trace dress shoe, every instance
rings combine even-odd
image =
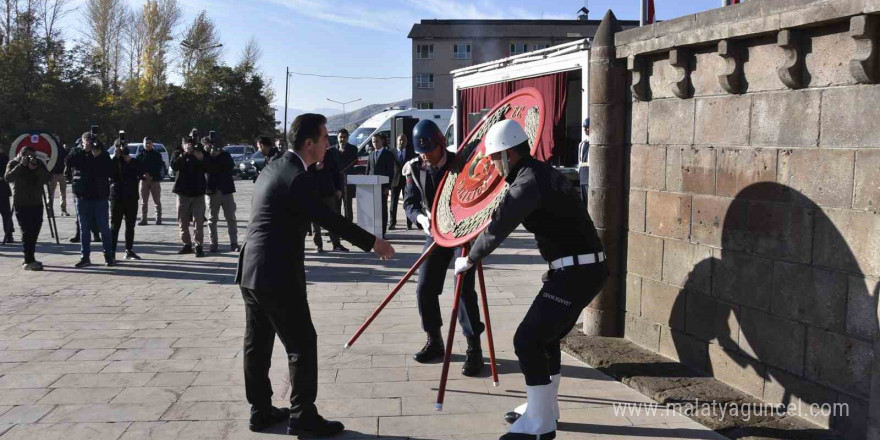
[[[114,257],[105,257],[105,266],[108,267],[116,266],[116,261]]]
[[[78,234],[73,237],[72,236],[69,240],[70,243],[79,243],[80,241],[80,237]]]
[[[425,363],[442,359],[445,354],[445,350],[442,337],[439,330],[428,334],[427,342],[423,348],[412,357],[416,362]]]
[[[196,246],[195,249],[195,256],[198,258],[205,257],[205,254],[203,250],[202,246]]]
[[[12,244],[16,241],[14,241],[14,237],[10,234],[5,236],[2,242],[2,244]]]
[[[102,242],[101,236],[98,234],[94,234],[93,241],[93,242],[100,243]]]
[[[130,250],[126,250],[124,258],[127,260],[141,260],[141,258],[137,254]]]
[[[322,246],[319,246],[316,248],[316,252],[319,253],[324,253],[325,251]]]
[[[249,429],[254,432],[262,431],[282,421],[289,419],[289,409],[271,406],[268,408],[259,410],[252,407],[250,416]]]
[[[187,244],[186,243],[177,253],[180,255],[193,253],[193,249],[191,245]]]
[[[388,230],[396,230],[396,224],[391,224],[388,226]]]
[[[296,419],[290,419],[288,430],[288,435],[297,435],[305,437],[327,437],[336,435],[344,431],[344,426],[341,422],[335,421],[328,421],[319,415],[306,418],[301,417]]]
[[[139,222],[138,223],[139,226],[144,226],[148,225],[147,221],[148,220],[144,219]]]
[[[342,252],[346,253],[349,252],[349,249],[340,244],[338,245],[334,245],[333,247],[333,251],[336,252]]]
[[[157,218],[156,223],[154,224],[158,225],[162,225],[163,224],[161,218]]]
[[[218,244],[211,244],[209,247],[209,252],[214,253],[218,252],[219,248]]]
[[[76,269],[77,268],[83,268],[91,265],[90,259],[88,258],[81,258],[79,262],[75,264]]]
[[[43,267],[42,263],[38,262],[39,261],[34,261],[23,266],[24,270],[29,271],[42,271]]]
[[[240,245],[236,244],[232,244],[231,246],[230,244],[230,252],[240,252],[241,248]]]
[[[484,365],[479,336],[467,337],[468,347],[466,351],[466,359],[462,368],[462,375],[470,377],[474,377],[480,374]]]

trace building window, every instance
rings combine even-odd
[[[510,54],[511,56],[518,55],[528,52],[528,44],[524,43],[512,43],[510,46]]]
[[[434,59],[434,44],[426,45],[419,44],[416,51],[418,59]]]
[[[455,44],[453,47],[453,59],[471,59],[471,44]]]
[[[432,102],[421,102],[418,104],[418,108],[421,109],[434,109],[434,103]]]
[[[546,49],[549,46],[546,44],[533,44],[531,47],[531,51]]]
[[[429,89],[434,88],[434,74],[417,74],[416,79],[416,88],[423,89]]]

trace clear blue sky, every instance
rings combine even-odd
[[[406,37],[412,25],[422,19],[535,18],[573,19],[584,4],[582,0],[272,0],[180,0],[184,10],[184,23],[189,23],[201,9],[206,9],[220,29],[226,64],[234,64],[239,57],[242,48],[252,35],[256,35],[264,51],[261,68],[272,80],[276,95],[276,107],[283,107],[285,66],[290,66],[292,71],[349,76],[411,76],[411,43]],[[387,81],[326,79],[290,76],[290,107],[312,111],[340,107],[326,100],[346,101],[362,98],[348,110],[368,104],[384,103],[411,98],[410,80],[393,80]],[[721,0],[655,0],[657,18],[663,20],[718,7]],[[591,18],[600,19],[610,7],[620,19],[638,19],[638,0],[590,0]],[[81,11],[77,11],[69,18],[81,23]],[[143,0],[128,0],[133,7],[143,4]],[[86,0],[75,0],[75,4],[82,4]]]

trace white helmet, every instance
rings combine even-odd
[[[513,120],[503,120],[493,125],[485,136],[485,153],[489,155],[507,150],[518,146],[529,141],[528,136],[520,124]]]

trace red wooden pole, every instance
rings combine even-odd
[[[372,322],[394,297],[413,274],[423,263],[428,256],[439,246],[435,241],[415,263],[399,282],[391,292],[357,331],[344,346],[346,349],[353,345],[361,335]]]
[[[453,340],[455,333],[463,280],[465,274],[461,273],[456,278],[456,284],[455,293],[453,301],[452,317],[450,322],[446,348],[442,370],[440,383],[437,400],[435,410],[442,411],[451,357],[451,353],[453,345]],[[468,244],[462,246],[462,257],[466,257],[468,250]]]
[[[490,366],[493,379],[493,384],[496,388],[499,384],[499,380],[497,371],[493,337],[489,310],[482,263],[477,265],[477,271],[481,292],[481,296],[485,322],[490,356]]]

